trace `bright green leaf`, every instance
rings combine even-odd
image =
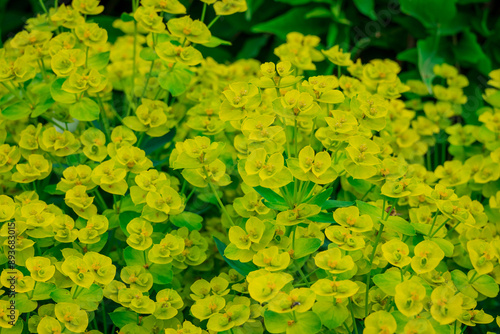
[[[34,110],[30,108],[30,107],[28,103],[24,102],[19,102],[10,105],[1,111],[2,116],[9,120],[19,120],[26,117]]]
[[[197,214],[190,212],[184,211],[178,215],[172,216],[170,216],[170,220],[175,226],[180,227],[186,227],[191,231],[196,230],[200,230],[202,227],[203,217]]]
[[[87,122],[93,121],[99,119],[100,109],[98,104],[90,98],[84,97],[79,101],[72,105],[69,110],[71,116],[76,119],[82,121],[89,121]]]
[[[294,248],[294,258],[297,259],[301,258],[313,253],[321,247],[322,243],[320,239],[314,238],[300,238],[296,240],[295,239]]]

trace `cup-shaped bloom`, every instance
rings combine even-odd
[[[411,260],[409,256],[409,249],[408,245],[400,240],[396,239],[392,239],[384,244],[382,246],[383,255],[386,260],[393,265],[402,268],[410,264]]]
[[[426,273],[431,271],[438,266],[440,262],[444,257],[444,252],[435,242],[428,240],[424,240],[417,245],[414,249],[415,254],[411,262],[411,267],[417,274],[421,274]]]
[[[30,272],[31,277],[36,281],[42,282],[46,282],[54,276],[55,270],[55,266],[51,264],[50,258],[43,257],[37,256],[39,257],[31,257],[26,260],[26,267]]]
[[[423,299],[425,298],[426,292],[425,287],[416,280],[411,280],[400,283],[396,286],[395,291],[396,289],[395,302],[397,307],[399,311],[408,317],[416,316],[422,311],[424,306]]]
[[[338,248],[330,248],[329,250],[317,253],[315,257],[315,263],[318,267],[328,271],[333,274],[340,274],[352,269],[354,266],[354,262],[351,256],[347,255],[343,257],[342,251]]]
[[[57,303],[54,310],[56,318],[60,322],[69,330],[77,333],[81,333],[85,331],[88,325],[88,319],[87,312],[83,311],[77,304],[71,303],[63,302],[61,303]]]

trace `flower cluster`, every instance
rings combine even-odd
[[[61,5],[27,22],[25,29],[4,43],[0,65],[0,240],[3,246],[0,281],[5,291],[0,301],[2,333],[211,333],[237,334],[282,333],[405,333],[409,334],[462,333],[470,327],[499,331],[500,318],[493,318],[500,284],[500,70],[493,71],[483,96],[486,106],[477,110],[478,121],[470,125],[463,116],[468,79],[448,63],[434,66],[434,81],[400,80],[401,67],[392,60],[355,61],[338,46],[320,51],[320,38],[291,32],[275,52],[277,63],[243,59],[226,65],[204,57],[199,46],[216,47],[224,42],[209,31],[219,17],[247,10],[246,0],[204,0],[201,19],[188,16],[186,7],[178,0],[133,0],[134,10],[112,23],[123,34],[110,44],[107,31],[91,19],[105,10],[98,0],[74,0],[71,5]],[[336,75],[315,72],[317,62],[328,62]],[[214,12],[216,17],[206,25],[205,15]]]

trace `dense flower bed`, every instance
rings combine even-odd
[[[462,116],[468,79],[448,64],[435,65],[432,85],[416,80],[400,81],[400,65],[388,58],[363,64],[338,47],[320,51],[320,38],[290,32],[285,43],[276,48],[277,63],[242,60],[223,65],[203,56],[196,46],[215,47],[228,43],[212,35],[209,28],[222,16],[246,11],[245,0],[206,1],[201,19],[186,15],[186,8],[176,0],[143,0],[113,24],[125,34],[109,44],[107,32],[91,19],[105,9],[95,0],[74,0],[71,6],[61,5],[27,21],[26,28],[4,43],[0,59],[0,212],[4,295],[0,300],[0,333],[186,333],[363,333],[404,334],[461,333],[476,325],[480,333],[499,330],[494,318],[500,281],[500,91],[500,70],[493,71],[483,98],[491,106],[478,109],[479,123],[466,125]],[[330,62],[333,73],[310,75],[320,61]],[[217,17],[205,25],[205,13],[214,10]]]

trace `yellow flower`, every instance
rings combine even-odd
[[[88,325],[88,319],[87,312],[81,309],[77,304],[64,302],[60,303],[57,303],[54,309],[55,315],[60,322],[69,330],[77,333],[81,333],[85,331]]]
[[[453,322],[461,315],[462,311],[462,302],[463,300],[460,294],[455,295],[453,289],[447,286],[443,285],[434,289],[431,295],[432,305],[430,311],[433,318],[442,325],[445,325]]]
[[[330,248],[329,250],[317,253],[315,257],[315,263],[318,267],[328,271],[333,274],[340,274],[350,270],[355,267],[354,261],[350,255],[343,255],[341,250],[338,248]]]
[[[247,4],[246,0],[220,0],[214,3],[214,9],[216,13],[216,15],[231,15],[238,12],[243,12],[247,11]]]
[[[411,267],[417,274],[421,274],[429,272],[436,268],[441,261],[444,257],[444,253],[441,249],[435,242],[428,240],[424,240],[415,246],[414,251],[415,255],[411,261]]]
[[[172,14],[185,14],[186,12],[186,8],[177,0],[141,0],[141,4],[145,7],[153,7],[156,11],[160,11]]]
[[[94,276],[90,269],[88,265],[82,258],[75,256],[68,256],[65,260],[61,266],[61,271],[67,276],[77,285],[85,288],[89,288],[93,284],[94,280]]]
[[[280,252],[277,246],[273,246],[258,251],[253,257],[253,261],[257,266],[262,267],[270,272],[275,271],[279,271],[283,270],[289,266],[290,260],[290,256],[288,252]]]
[[[27,164],[18,164],[16,167],[17,171],[12,176],[12,181],[20,183],[29,183],[34,181],[43,179],[50,175],[52,168],[52,163],[41,155],[37,154],[33,154],[29,156]]]
[[[280,273],[269,273],[268,271],[261,269],[263,270],[255,271],[251,272],[247,278],[249,283],[248,288],[251,298],[261,303],[268,301],[274,298],[286,284],[292,281],[294,279],[290,275],[282,272]]]
[[[92,181],[97,184],[105,191],[112,194],[124,195],[128,188],[125,178],[127,172],[125,168],[117,167],[114,160],[108,160],[103,162],[92,171]]]
[[[57,185],[57,189],[61,191],[66,192],[76,186],[81,185],[85,186],[87,190],[92,190],[96,185],[92,182],[91,178],[92,170],[89,166],[85,165],[80,165],[76,166],[72,166],[65,169],[63,173],[63,177]]]
[[[157,10],[153,7],[139,6],[134,14],[134,18],[138,23],[141,27],[147,31],[155,33],[162,33],[165,29],[165,25],[163,22],[163,18],[157,14]]]
[[[392,239],[382,245],[382,249],[384,258],[390,263],[395,266],[402,268],[410,264],[411,260],[409,256],[409,249],[408,245],[400,240],[396,239]]]
[[[396,292],[395,301],[397,307],[399,311],[408,317],[416,316],[423,310],[424,304],[424,300],[426,293],[425,287],[413,279],[399,284],[395,288]]]
[[[35,281],[32,277],[28,276],[24,276],[22,272],[16,269],[4,269],[0,277],[0,281],[3,286],[18,293],[25,293],[34,290]]]
[[[102,28],[101,29],[97,23],[84,23],[86,24],[78,25],[75,29],[75,33],[80,40],[88,47],[98,47],[106,43],[108,38],[108,35],[106,30]],[[88,0],[82,0],[85,1],[90,1]]]
[[[394,318],[391,314],[385,311],[378,311],[370,314],[365,320],[365,330],[362,332],[365,334],[382,334],[380,333],[388,334],[392,334],[396,332],[397,326],[396,320]]]
[[[198,20],[192,20],[188,15],[183,17],[170,19],[167,24],[168,29],[172,35],[181,39],[182,40],[186,39],[193,43],[200,44],[209,43],[211,36],[211,34],[207,26],[202,22]]]
[[[329,61],[338,66],[346,67],[351,65],[353,64],[350,53],[344,53],[342,49],[337,45],[335,45],[330,49],[326,51],[322,50],[322,53],[327,57]]]
[[[73,8],[83,14],[88,15],[95,15],[100,14],[104,10],[104,6],[100,6],[99,4],[99,0],[76,0],[72,2],[72,4]]]

